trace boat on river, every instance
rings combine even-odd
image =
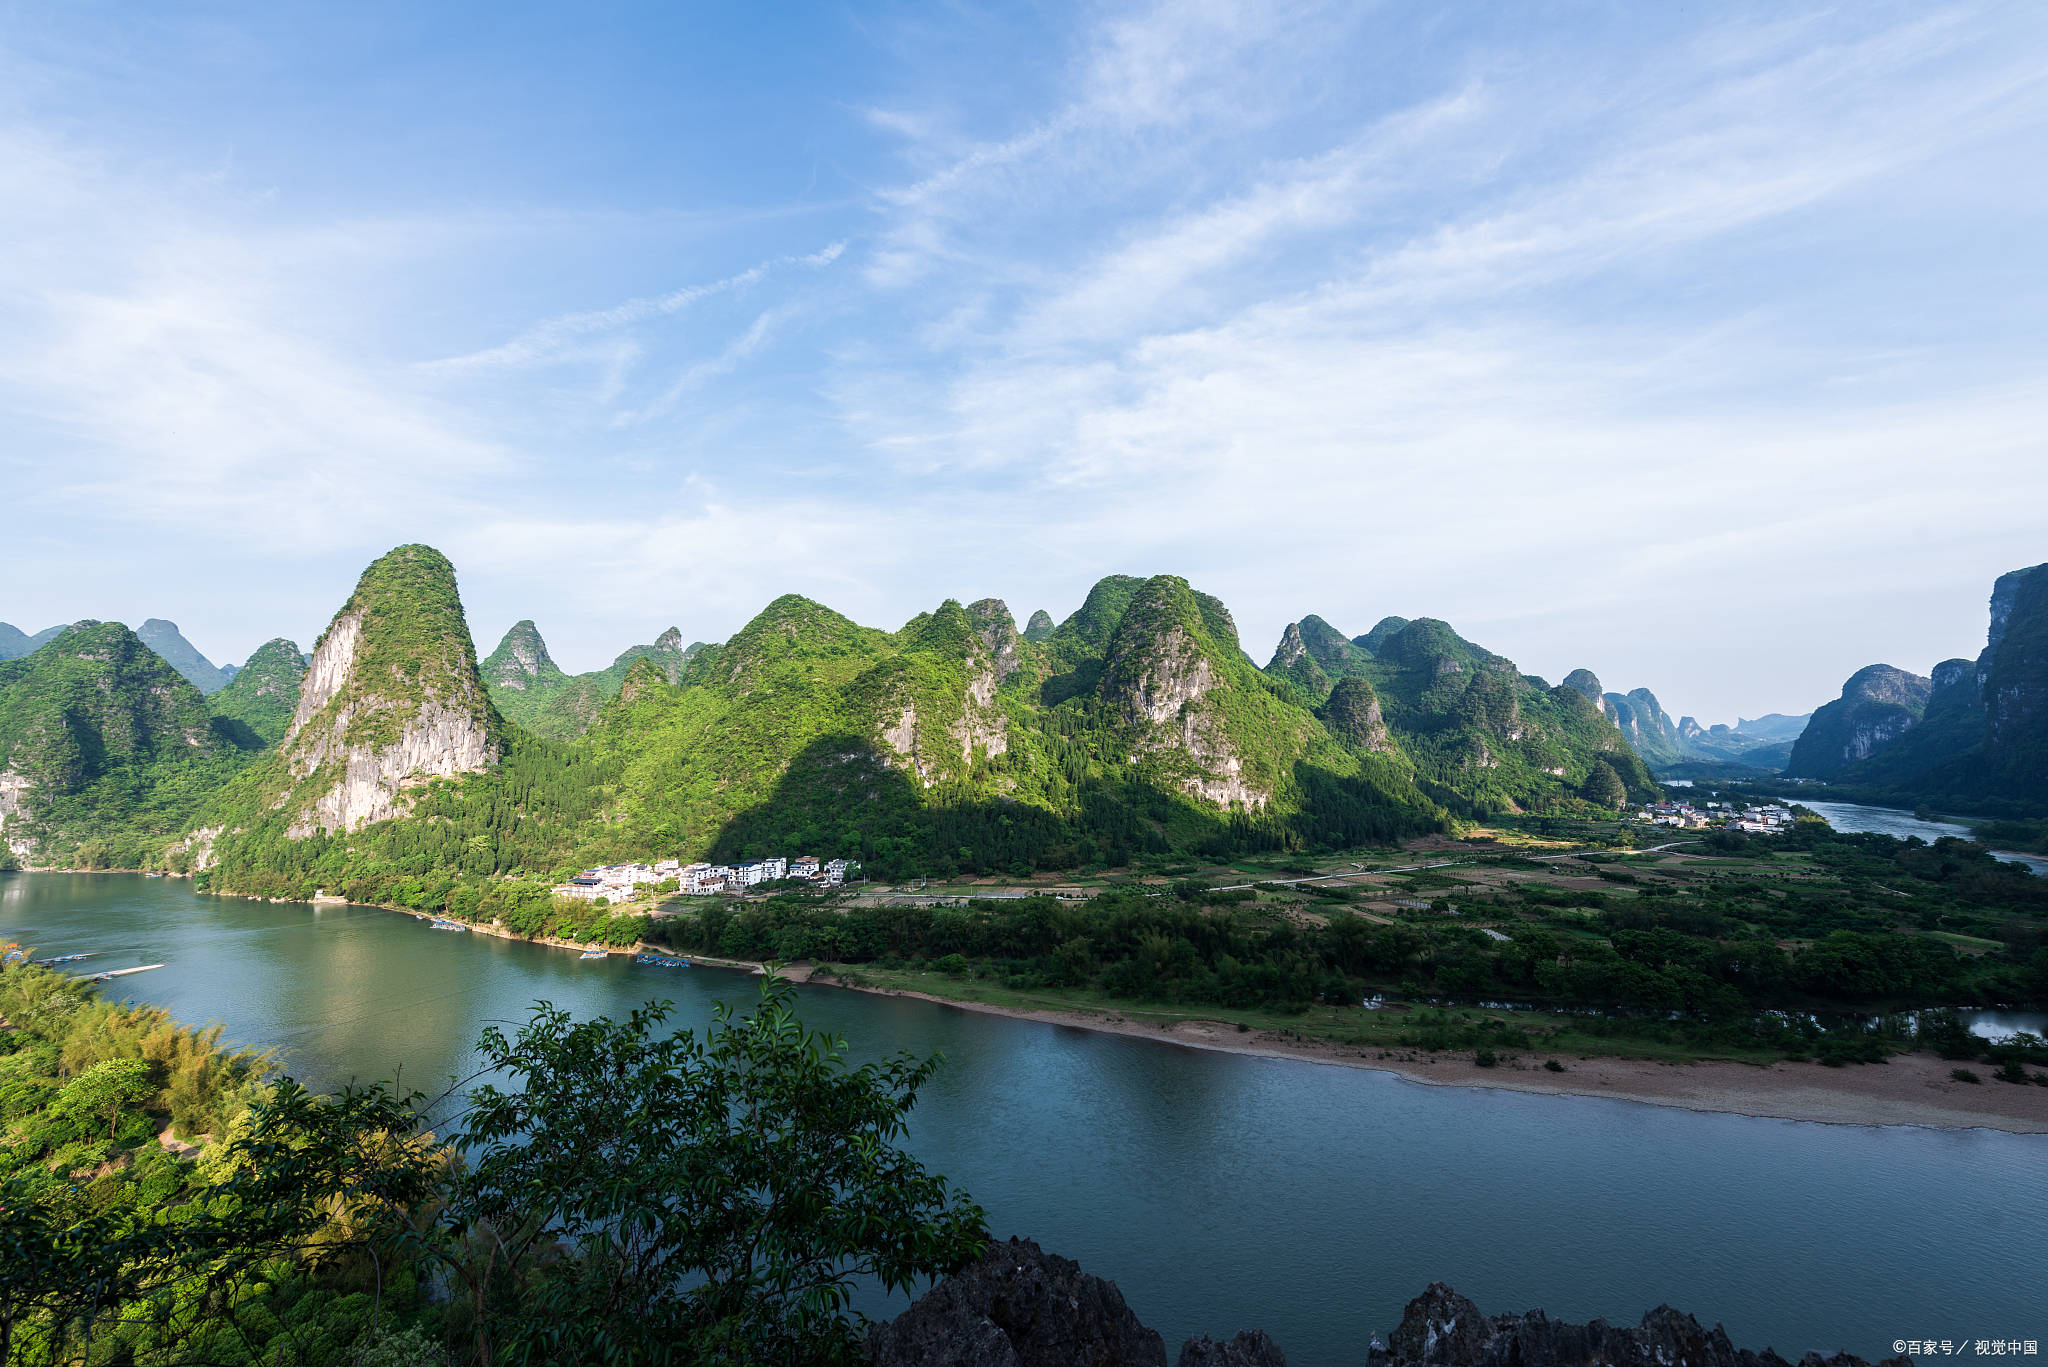
[[[430,928],[436,930],[468,932],[471,928],[464,923],[444,918],[439,918],[430,921]]]
[[[608,951],[596,948],[586,948],[580,956],[582,960],[603,959],[610,957]]]
[[[691,962],[685,958],[643,952],[635,957],[634,961],[639,964],[672,968],[689,967]]]

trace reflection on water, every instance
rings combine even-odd
[[[1494,1312],[1542,1306],[1554,1316],[1627,1320],[1664,1301],[1724,1323],[1738,1344],[1786,1351],[1845,1348],[1876,1360],[1892,1340],[1940,1324],[2040,1326],[2048,1221],[2048,1137],[1802,1124],[1596,1100],[1413,1085],[1387,1074],[1202,1051],[823,988],[802,991],[808,1021],[846,1036],[857,1056],[943,1051],[948,1061],[912,1115],[911,1147],[983,1204],[998,1235],[1021,1233],[1119,1283],[1136,1312],[1176,1345],[1184,1335],[1266,1327],[1298,1367],[1358,1363],[1368,1333],[1394,1326],[1407,1299],[1442,1278]],[[231,1041],[281,1048],[291,1068],[315,1087],[395,1075],[424,1088],[471,1069],[477,1032],[490,1021],[516,1023],[537,999],[583,1014],[618,1014],[655,996],[673,999],[682,1025],[702,1026],[716,1001],[748,999],[757,985],[737,972],[659,969],[471,935],[444,934],[391,912],[198,897],[179,879],[45,874],[0,876],[0,938],[19,938],[47,954],[102,950],[95,968],[163,961],[168,967],[114,985],[192,1022],[221,1021]],[[871,1297],[862,1308],[886,1316],[899,1306]]]
[[[1902,839],[1917,837],[1930,843],[1946,837],[1973,838],[1971,827],[1957,822],[1923,819],[1903,810],[1854,804],[1801,800],[1800,804],[1826,819],[1835,830],[1845,833],[1878,833]],[[2048,876],[2048,857],[2014,852],[1992,850],[1993,856],[2002,861],[2025,866],[2038,875]]]

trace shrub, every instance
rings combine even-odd
[[[1951,1078],[1958,1082],[1970,1084],[1980,1084],[1982,1080],[1978,1074],[1968,1068],[1956,1068],[1951,1070]]]

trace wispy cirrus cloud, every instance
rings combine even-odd
[[[773,258],[726,277],[706,283],[683,286],[663,294],[634,298],[600,309],[571,312],[537,323],[497,346],[468,354],[424,362],[420,368],[431,375],[453,375],[552,363],[593,336],[612,332],[639,323],[674,315],[708,298],[742,292],[783,268],[822,269],[842,257],[847,244],[839,240],[808,254]]]
[[[49,578],[76,582],[119,553],[254,563],[281,586],[309,556],[344,563],[416,537],[456,552],[479,623],[539,617],[561,659],[597,664],[668,623],[716,639],[786,588],[891,626],[949,592],[1065,611],[1102,572],[1183,572],[1230,602],[1255,653],[1307,610],[1359,628],[1386,613],[1435,613],[1552,677],[1581,663],[1703,714],[1808,707],[1872,657],[1918,664],[1968,648],[1990,575],[2037,559],[2047,350],[2029,321],[2048,307],[2048,190],[2032,170],[2048,121],[2048,9],[1994,0],[1777,8],[1403,7],[1298,1],[1089,2],[1016,16],[942,9],[742,38],[802,78],[680,81],[617,61],[601,98],[543,42],[511,84],[461,54],[434,68],[482,101],[451,100],[439,79],[319,97],[337,69],[276,35],[164,22],[107,69],[21,71],[0,48],[0,399],[14,439],[0,453],[16,502],[96,543]],[[195,101],[176,73],[233,70],[249,103]],[[402,135],[359,116],[399,93]]]

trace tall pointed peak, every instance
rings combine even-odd
[[[481,664],[482,677],[493,687],[525,691],[534,684],[562,677],[562,672],[550,656],[543,638],[532,619],[522,619],[507,631],[497,647]]]
[[[295,838],[319,830],[348,830],[398,814],[410,804],[404,792],[420,777],[446,777],[489,768],[501,754],[500,720],[488,700],[461,604],[453,565],[433,547],[403,545],[372,563],[317,643],[283,747],[295,788],[286,798],[300,806],[290,832]]]

